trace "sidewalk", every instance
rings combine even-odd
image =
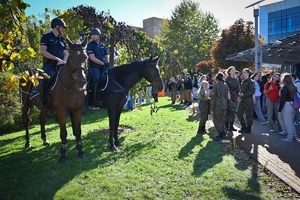
[[[255,120],[252,127],[251,134],[242,134],[237,131],[233,131],[233,136],[236,136],[236,142],[238,146],[242,149],[254,159],[258,161],[261,165],[266,167],[270,171],[290,186],[300,194],[300,125],[296,126],[296,131],[299,139],[292,142],[284,142],[280,140],[280,139],[285,137],[280,135],[279,136],[278,132],[270,133],[267,125],[261,125],[259,121]],[[196,113],[199,113],[198,106],[198,102],[194,100],[194,105],[196,109]],[[238,120],[236,119],[235,123],[235,127],[238,128],[240,127]]]

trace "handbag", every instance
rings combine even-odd
[[[300,93],[296,92],[294,94],[293,108],[296,110],[300,108]]]

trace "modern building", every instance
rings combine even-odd
[[[260,7],[260,17],[259,15],[260,23],[260,35],[266,38],[265,43],[274,42],[277,40],[284,38],[293,34],[300,30],[300,0],[284,0],[278,2],[266,5]]]
[[[260,7],[260,35],[265,38],[265,45],[259,47],[259,56],[261,57],[262,63],[277,64],[282,65],[282,71],[286,71],[295,73],[300,76],[300,11],[300,0],[285,0],[266,5]],[[255,49],[253,48],[235,54],[229,55],[226,59],[228,60],[250,62],[255,62]]]

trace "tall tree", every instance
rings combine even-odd
[[[243,51],[254,47],[255,45],[254,31],[253,22],[249,21],[246,22],[242,19],[237,19],[234,24],[227,29],[223,29],[221,35],[218,40],[215,41],[211,50],[211,56],[217,69],[226,68],[230,66],[235,66],[237,70],[241,70],[246,67],[253,69],[254,66],[253,63],[230,61],[226,60],[226,56]],[[263,44],[262,39],[259,39],[259,44]]]
[[[9,129],[18,117],[20,105],[18,95],[18,89],[17,91],[18,81],[17,74],[26,61],[35,56],[35,53],[33,49],[29,47],[29,45],[23,25],[26,20],[25,9],[30,5],[25,3],[21,0],[0,0],[0,19],[1,17],[0,26],[0,62],[1,66],[0,75],[0,127],[1,130]]]
[[[193,73],[195,72],[195,66],[199,61],[204,60],[208,60],[210,57],[210,50],[212,46],[212,42],[216,39],[219,31],[218,24],[218,20],[214,17],[212,13],[208,12],[203,12],[200,8],[200,4],[191,0],[183,0],[175,9],[172,13],[171,19],[164,21],[162,25],[162,29],[161,33],[166,50],[170,51],[178,61],[184,68],[186,70]]]

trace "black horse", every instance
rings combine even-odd
[[[157,64],[159,57],[154,58],[152,56],[143,60],[137,61],[131,63],[108,69],[102,88],[99,92],[104,105],[108,110],[110,133],[109,137],[110,149],[115,152],[117,147],[121,146],[117,133],[118,129],[121,112],[127,100],[128,95],[131,88],[138,82],[143,78],[144,78],[151,83],[153,87],[157,88],[160,92],[163,88],[163,81],[160,75],[160,71]]]

